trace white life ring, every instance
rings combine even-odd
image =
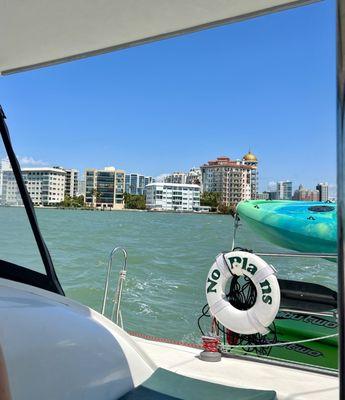
[[[253,334],[257,333],[266,334],[270,331],[266,328],[275,320],[280,304],[280,289],[273,267],[256,255],[245,251],[233,251],[228,253],[222,253],[218,255],[208,274],[206,284],[206,295],[208,304],[210,308],[210,312],[223,326],[232,331],[241,334]],[[232,275],[240,276],[245,275],[250,278],[256,288],[257,294],[255,303],[249,310],[240,310],[231,305],[226,296],[225,291],[228,280],[232,278]]]

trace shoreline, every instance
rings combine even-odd
[[[125,209],[127,208],[117,210],[101,209],[85,207],[70,207],[48,206],[34,206],[35,211],[41,209],[48,210],[58,210],[79,211],[102,212],[140,212],[164,214],[182,214],[205,215],[227,215],[231,216],[230,214],[226,214],[217,212],[210,211],[208,212],[186,211],[162,210],[152,210],[130,209]],[[24,206],[20,205],[9,206],[7,205],[0,205],[0,208],[24,208]]]

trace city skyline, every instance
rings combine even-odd
[[[107,165],[116,165],[127,171],[140,172],[153,177],[172,171],[185,171],[206,161],[224,155],[244,155],[250,147],[260,160],[262,191],[272,179],[290,179],[295,182],[303,181],[306,186],[314,187],[318,180],[335,182],[335,50],[334,42],[335,22],[334,1],[327,0],[307,7],[302,7],[236,24],[216,28],[96,57],[9,76],[0,81],[0,102],[4,108],[16,152],[23,161],[76,168],[81,171],[89,167],[102,168]]]
[[[323,180],[319,177],[314,177],[311,184],[307,184],[299,178],[295,180],[289,178],[285,179],[276,176],[271,180],[262,182],[262,173],[261,162],[259,167],[260,175],[258,191],[259,193],[272,191],[271,190],[270,186],[275,186],[278,182],[287,181],[292,181],[292,191],[296,190],[301,185],[311,189],[315,188],[320,182],[325,182],[329,185],[329,189],[332,197],[336,197],[336,183]],[[134,174],[152,178],[157,182],[164,182],[166,177],[176,173],[182,173],[186,174],[195,168],[200,168],[206,161],[199,165],[191,165],[184,171],[175,169],[161,173],[156,176],[150,176],[141,170],[139,171],[125,170],[120,166],[115,166],[125,171],[126,174]],[[26,156],[24,157],[17,156],[21,166],[21,168],[40,167],[55,167],[55,165],[44,162],[41,160],[36,160],[31,157]],[[74,169],[78,171],[78,181],[82,181],[85,179],[84,172],[90,168],[103,169],[108,166],[103,164],[99,167],[88,167],[81,170],[69,165],[64,169]],[[6,160],[7,158],[4,153],[0,155],[0,160]],[[237,161],[242,159],[242,156],[237,158],[229,158],[233,161]],[[112,162],[110,166],[115,165]],[[284,177],[288,176],[286,173]]]

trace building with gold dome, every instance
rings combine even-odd
[[[259,179],[258,170],[258,160],[256,156],[249,150],[248,153],[243,156],[242,160],[243,164],[252,167],[250,174],[252,176],[250,177],[251,183],[251,199],[256,199],[258,195],[258,183]]]
[[[250,162],[252,162],[257,163],[258,161],[256,156],[249,150],[249,152],[243,156],[243,161]]]
[[[227,206],[236,204],[243,200],[255,199],[257,197],[258,181],[258,161],[255,155],[249,151],[242,159],[232,160],[227,157],[219,157],[215,160],[209,161],[205,164],[201,166],[203,191],[206,192],[218,192],[221,196],[221,202]]]

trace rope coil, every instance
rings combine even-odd
[[[209,336],[202,336],[202,344],[204,351],[216,353],[217,352],[219,352],[218,347],[219,349],[220,341],[219,337]]]

